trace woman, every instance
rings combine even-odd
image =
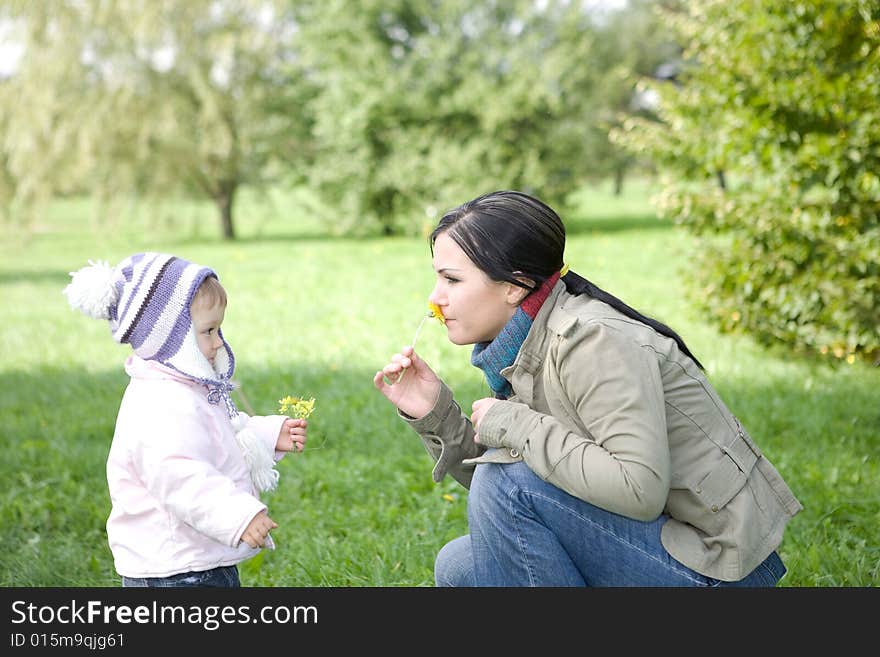
[[[708,382],[697,359],[672,329],[639,313],[564,266],[565,229],[556,212],[537,199],[516,191],[500,191],[477,197],[443,216],[430,238],[437,282],[429,300],[441,309],[451,343],[474,345],[471,362],[482,370],[495,396],[474,401],[469,419],[454,401],[450,390],[408,346],[374,376],[374,384],[418,434],[436,463],[433,476],[438,483],[447,472],[468,489],[469,534],[444,545],[435,562],[437,586],[774,586],[787,570],[776,552],[788,520],[803,507]]]

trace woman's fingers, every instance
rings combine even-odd
[[[378,371],[374,377],[373,381],[376,388],[386,396],[390,398],[391,393],[391,389],[399,375],[398,373],[387,373],[383,367],[383,370]]]
[[[402,353],[397,353],[392,356],[392,364],[398,365],[402,368],[407,368],[411,366],[413,361],[411,355],[405,355]]]
[[[402,381],[403,377],[407,370],[411,368],[418,372],[422,370],[422,361],[420,361],[411,346],[404,346],[401,351],[392,355],[389,362],[379,371],[374,376],[374,386],[389,398],[392,393],[391,388]]]

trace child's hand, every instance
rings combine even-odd
[[[294,419],[288,418],[284,422],[279,433],[275,448],[277,451],[288,452],[293,451],[302,452],[307,439],[306,435],[308,422],[304,419]]]
[[[263,547],[270,531],[278,526],[268,515],[265,510],[257,514],[248,525],[242,535],[241,540],[245,542],[252,548]]]

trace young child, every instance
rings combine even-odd
[[[124,367],[131,378],[121,402],[107,464],[107,475],[112,508],[107,524],[108,540],[123,586],[240,586],[237,564],[257,554],[261,547],[275,548],[269,532],[277,526],[259,498],[259,490],[273,490],[279,476],[273,465],[288,451],[302,451],[306,438],[307,421],[278,415],[254,417],[238,412],[231,398],[234,356],[220,329],[226,309],[227,296],[214,270],[167,254],[141,253],[128,257],[113,269],[106,262],[94,262],[74,273],[64,293],[72,307],[92,317],[108,320],[113,338],[134,348]]]

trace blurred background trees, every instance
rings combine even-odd
[[[286,2],[260,1],[216,2],[212,0],[136,2],[129,0],[54,0],[7,5],[4,16],[23,50],[16,67],[0,86],[6,185],[0,190],[8,207],[28,208],[54,194],[87,191],[108,202],[135,196],[207,198],[216,205],[223,237],[234,238],[234,197],[243,185],[256,186],[287,182],[302,173],[308,154],[309,121],[303,109],[312,92],[294,58],[294,30]]]
[[[135,2],[131,0],[5,0],[0,9],[0,209],[7,222],[27,223],[45,201],[58,195],[91,194],[101,214],[112,214],[129,199],[206,199],[215,205],[223,237],[235,238],[235,197],[243,188],[261,190],[304,186],[320,198],[329,233],[422,235],[448,207],[491,189],[516,188],[539,195],[566,215],[568,198],[586,183],[609,179],[621,190],[630,171],[658,170],[663,176],[660,211],[702,237],[690,292],[725,329],[744,329],[766,341],[846,359],[880,359],[880,225],[880,122],[877,117],[880,82],[880,0],[659,0],[579,1],[549,0],[211,0]]]
[[[678,42],[684,44],[683,67],[674,84],[646,80],[640,87],[658,97],[659,121],[628,117],[614,134],[617,142],[657,163],[666,174],[659,206],[663,214],[704,237],[695,259],[692,295],[727,329],[743,328],[767,343],[781,343],[842,358],[880,360],[880,96],[880,4],[876,0],[748,1],[694,0],[684,5],[664,8],[664,23],[675,29]]]
[[[54,194],[87,191],[109,201],[132,194],[208,198],[217,205],[224,237],[234,237],[233,201],[240,186],[309,184],[329,206],[328,220],[337,232],[417,233],[451,202],[494,188],[513,187],[531,190],[558,204],[586,182],[616,172],[620,181],[633,156],[608,140],[608,130],[633,97],[634,74],[647,74],[667,56],[671,44],[645,1],[603,10],[600,3],[510,1],[346,0],[159,0],[147,4],[126,0],[55,0],[6,4],[0,11],[8,40],[23,50],[0,87],[5,175],[0,191],[6,207],[25,208]]]
[[[631,27],[644,36],[657,34],[657,20],[644,2],[615,11],[601,11],[580,3],[509,0],[495,2],[408,0],[369,0],[354,7],[351,2],[314,0],[294,3],[303,56],[321,88],[313,104],[316,163],[310,170],[310,183],[340,206],[345,227],[370,231],[377,226],[386,234],[423,229],[423,224],[433,224],[452,199],[465,199],[495,188],[516,188],[539,193],[551,203],[563,205],[568,195],[589,180],[624,171],[632,156],[608,140],[609,125],[633,97],[634,73],[648,73],[666,57],[672,41],[646,38],[634,49]]]

